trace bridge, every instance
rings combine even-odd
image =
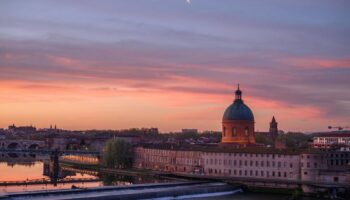
[[[12,140],[2,139],[4,140],[0,140],[0,148],[13,149],[36,149],[45,148],[45,142],[40,140]]]
[[[0,181],[0,186],[9,186],[30,185],[36,185],[47,184],[51,184],[52,182],[52,180],[48,179],[31,179],[33,180],[15,181]],[[92,182],[99,182],[102,180],[98,178],[64,178],[66,179],[58,180],[55,182],[56,184],[69,183],[73,183]]]
[[[28,154],[32,154],[51,155],[55,155],[59,156],[66,155],[96,155],[96,156],[100,155],[100,152],[96,151],[80,151],[62,150],[58,150],[40,149],[14,149],[0,148],[0,153],[13,153],[24,154],[24,153]]]

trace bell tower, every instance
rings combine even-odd
[[[276,138],[278,135],[278,124],[274,116],[273,115],[272,121],[270,123],[269,134],[271,137]]]

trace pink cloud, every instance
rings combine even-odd
[[[298,66],[298,67],[314,69],[321,68],[321,69],[328,68],[341,68],[350,69],[350,58],[343,58],[345,59],[337,58],[329,59],[325,58],[309,57],[288,57],[280,59],[285,63],[287,64],[291,64],[294,66]]]

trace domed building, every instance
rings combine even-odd
[[[242,96],[242,91],[240,90],[238,84],[238,88],[235,93],[235,99],[233,103],[226,109],[223,116],[222,125],[222,144],[236,144],[240,145],[255,144],[254,124],[255,124],[253,112],[251,110],[243,101]]]

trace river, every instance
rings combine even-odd
[[[89,188],[93,187],[117,185],[126,185],[142,183],[156,183],[168,181],[163,179],[157,179],[152,177],[140,176],[126,176],[107,174],[99,174],[98,172],[77,170],[76,169],[59,165],[59,169],[54,179],[54,173],[50,164],[50,160],[48,156],[22,155],[8,155],[0,154],[0,196],[2,195],[19,192],[46,190],[68,189],[73,187]],[[36,183],[36,184],[24,184],[27,182]],[[74,183],[69,183],[70,181],[74,181]],[[16,183],[16,185],[11,185]]]

